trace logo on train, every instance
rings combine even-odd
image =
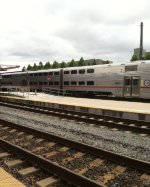
[[[150,86],[150,81],[149,80],[145,80],[144,83],[145,86]]]

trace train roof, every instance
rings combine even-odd
[[[127,66],[137,65],[144,64],[149,64],[150,66],[150,60],[138,60],[140,61],[128,62],[116,63],[110,64],[94,65],[87,66],[83,66],[71,67],[63,68],[65,70],[82,69],[86,69],[100,67],[112,67]],[[62,68],[57,68],[59,69],[49,69],[45,70],[29,71],[22,72],[20,71],[16,72],[12,72],[0,73],[3,75],[18,74],[34,73],[52,72],[60,71]]]

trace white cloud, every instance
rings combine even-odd
[[[142,20],[144,23],[144,42],[146,50],[150,50],[149,34],[150,28],[150,19],[149,15],[150,3],[148,0],[138,1],[134,0],[130,1],[128,0],[124,1],[116,0],[111,1],[109,0],[77,0],[75,1],[67,0],[0,0],[0,63],[5,64],[18,64],[22,66],[31,63],[42,61],[44,62],[57,60],[60,61],[68,61],[73,58],[77,60],[82,56],[85,58],[97,58],[108,59],[116,61],[123,60],[130,60],[134,48],[139,46],[139,34],[140,29],[139,25]]]

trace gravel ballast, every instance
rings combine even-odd
[[[131,132],[127,133],[124,131],[113,131],[106,127],[102,126],[98,126],[90,125],[85,123],[81,123],[74,121],[46,115],[42,114],[39,114],[7,107],[1,106],[0,109],[0,118],[6,120],[7,120],[23,125],[32,127],[64,137],[81,142],[94,146],[112,151],[121,154],[146,161],[150,161],[150,136],[143,136]]]

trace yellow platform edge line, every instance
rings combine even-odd
[[[0,187],[26,187],[26,186],[16,179],[10,174],[6,172],[3,168],[0,168]]]
[[[97,107],[99,106],[93,105],[80,105],[76,103],[72,103],[70,104],[65,102],[61,102],[55,101],[51,102],[48,100],[33,100],[25,98],[21,98],[10,96],[0,96],[1,99],[1,97],[4,98],[11,98],[9,99],[13,98],[11,99],[23,100],[36,102],[40,102],[52,104],[61,104],[69,106],[85,107],[87,108],[98,109],[110,110],[115,111],[122,112],[135,113],[146,114],[150,115],[150,112],[144,112],[141,110],[131,110],[124,108],[115,108],[103,106]]]

